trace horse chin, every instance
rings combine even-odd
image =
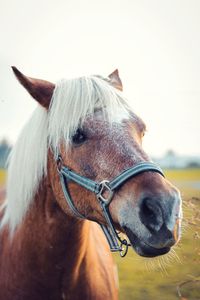
[[[171,248],[170,247],[156,248],[148,244],[144,241],[138,238],[132,231],[127,228],[124,228],[124,230],[130,241],[131,245],[137,254],[143,257],[149,257],[149,258],[163,255],[169,252]]]

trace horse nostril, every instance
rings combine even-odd
[[[140,218],[142,223],[151,231],[158,232],[163,224],[163,218],[161,209],[158,203],[156,203],[154,199],[148,198],[144,198],[141,203],[140,212]]]

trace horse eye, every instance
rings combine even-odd
[[[144,137],[146,133],[146,129],[144,129],[145,130],[142,130],[141,135],[142,139]]]
[[[77,129],[76,133],[74,134],[72,138],[72,142],[77,145],[79,145],[85,142],[87,138],[85,134],[81,129]]]

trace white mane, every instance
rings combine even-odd
[[[61,140],[66,140],[66,146],[70,144],[70,139],[80,125],[81,126],[88,114],[93,114],[96,108],[103,108],[105,117],[111,122],[116,121],[116,116],[121,115],[121,119],[128,118],[128,107],[125,100],[120,92],[111,86],[109,82],[97,76],[92,76],[88,77],[84,77],[68,80],[62,80],[57,83],[53,94],[50,107],[48,111],[39,105],[22,131],[12,151],[8,168],[7,191],[7,198],[3,207],[5,211],[1,224],[1,227],[8,223],[11,233],[22,220],[30,206],[42,177],[46,175],[47,171],[47,153],[49,146],[56,150]]]

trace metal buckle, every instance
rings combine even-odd
[[[107,205],[109,204],[112,199],[113,195],[114,192],[111,190],[108,184],[109,184],[109,181],[107,180],[103,180],[100,184],[100,190],[98,194],[97,195],[98,200],[102,201],[103,202]],[[106,192],[108,192],[108,196],[107,197],[103,196]]]

